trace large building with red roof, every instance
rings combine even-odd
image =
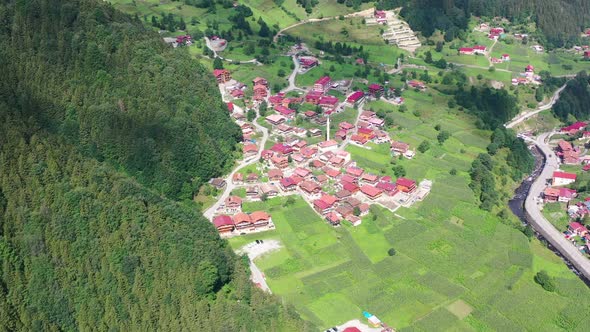
[[[398,190],[403,192],[405,193],[409,193],[413,192],[416,188],[416,181],[401,177],[396,180],[396,186]]]
[[[331,84],[331,80],[330,76],[323,76],[314,83],[313,90],[317,91],[326,92],[329,90]]]
[[[218,84],[225,83],[231,80],[231,75],[229,71],[225,69],[215,69],[213,73],[216,79]]]
[[[575,173],[571,173],[560,171],[555,171],[553,172],[552,185],[555,186],[559,186],[566,185],[572,183],[576,181],[577,176]]]
[[[356,91],[354,92],[348,96],[347,100],[346,100],[348,104],[353,105],[360,102],[364,99],[365,95],[366,94],[362,91]]]

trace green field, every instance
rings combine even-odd
[[[388,110],[398,126],[391,131],[393,138],[407,142],[414,148],[423,140],[433,140],[431,149],[411,160],[396,161],[405,167],[409,177],[419,180],[426,178],[434,181],[432,192],[424,201],[409,209],[399,209],[395,214],[378,208],[364,218],[360,226],[331,227],[299,198],[293,206],[283,207],[284,198],[276,198],[266,202],[246,203],[245,210],[265,209],[270,212],[276,225],[276,231],[231,239],[230,243],[236,249],[256,239],[278,239],[285,248],[261,258],[256,262],[265,273],[271,289],[296,307],[303,317],[325,327],[343,323],[351,319],[362,319],[362,310],[371,311],[388,324],[402,330],[499,330],[504,331],[527,330],[560,330],[565,323],[569,330],[584,330],[590,320],[580,309],[590,307],[590,298],[572,294],[587,294],[587,287],[569,271],[559,259],[536,241],[530,242],[522,233],[503,223],[493,215],[479,210],[473,194],[468,186],[470,162],[487,146],[489,133],[480,131],[471,126],[473,120],[464,114],[444,108],[446,96],[408,91],[406,96],[408,111],[402,114],[396,107],[380,102],[369,103],[366,107]],[[388,145],[367,144],[372,150],[351,146],[347,148],[360,165],[370,171],[392,173]],[[533,275],[543,268],[556,278],[557,293],[549,293],[533,282]],[[453,136],[441,146],[435,142],[437,122]],[[387,253],[389,248],[396,248],[397,254],[391,258]],[[459,172],[454,177],[448,173],[453,167]],[[420,110],[419,117],[412,110]]]
[[[457,191],[468,192],[466,187],[450,193],[447,187],[438,187],[420,208],[397,211],[404,220],[386,211],[378,211],[376,221],[369,214],[360,226],[334,228],[328,225],[301,199],[288,208],[283,207],[284,198],[275,198],[266,202],[245,203],[245,211],[264,209],[270,212],[276,226],[276,231],[234,238],[229,241],[236,249],[256,239],[278,239],[285,248],[260,258],[256,262],[263,271],[273,292],[294,304],[303,317],[326,327],[341,323],[353,318],[361,319],[361,311],[367,310],[375,314],[388,324],[397,328],[411,327],[420,330],[515,330],[534,329],[555,330],[563,315],[568,315],[579,306],[589,306],[589,299],[571,296],[577,292],[587,292],[584,284],[568,271],[559,259],[535,242],[531,243],[520,233],[498,221],[495,217],[477,210],[469,199],[472,195],[463,195]],[[548,293],[532,281],[533,274],[540,269],[548,270],[557,280],[559,293]],[[573,327],[579,326],[583,330],[584,325],[579,316],[567,316]],[[386,251],[393,246],[398,253],[390,258]]]

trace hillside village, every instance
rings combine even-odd
[[[427,196],[433,183],[425,179],[419,182],[401,176],[396,179],[368,172],[358,166],[345,147],[349,144],[369,149],[366,143],[389,144],[391,156],[410,159],[416,154],[410,145],[390,137],[390,130],[383,119],[374,112],[363,108],[366,100],[387,100],[397,105],[403,104],[403,99],[384,89],[382,85],[374,83],[368,85],[367,90],[350,90],[350,80],[333,81],[330,76],[322,76],[311,86],[301,88],[302,94],[290,97],[282,91],[271,96],[268,81],[259,76],[247,84],[233,80],[229,71],[223,69],[214,71],[220,90],[228,101],[227,105],[231,115],[242,129],[243,139],[243,159],[259,158],[253,173],[251,168],[247,173],[237,172],[229,179],[213,179],[210,184],[223,191],[229,180],[234,191],[244,189],[245,197],[228,196],[214,213],[212,220],[222,236],[232,236],[273,229],[272,216],[261,211],[247,215],[241,211],[241,202],[263,200],[278,196],[299,195],[330,225],[339,226],[343,221],[357,227],[361,222],[361,218],[368,213],[371,205],[376,204],[393,211],[401,207],[408,207]],[[247,119],[247,111],[237,106],[235,102],[244,98],[246,89],[251,91],[250,99],[244,101],[249,109],[255,109],[259,114],[261,105],[271,111],[263,118],[257,118],[258,124],[266,122],[272,144],[262,147],[257,140],[261,134],[253,123]],[[294,57],[301,67],[297,73],[306,72],[320,65],[313,55],[295,53]],[[345,111],[357,113],[354,123],[343,121],[338,123],[335,132],[331,133],[330,117]],[[425,83],[415,80],[408,82],[408,87],[420,90],[426,89]],[[341,99],[328,93],[339,91],[347,94]],[[300,105],[311,107],[315,110],[300,111]],[[306,128],[296,125],[302,120],[309,124]],[[306,47],[296,46],[301,50]]]

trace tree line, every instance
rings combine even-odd
[[[468,21],[471,16],[486,17],[505,17],[516,23],[534,21],[542,33],[538,36],[547,47],[561,47],[567,44],[572,45],[580,42],[580,34],[590,20],[590,3],[582,0],[446,0],[381,0],[376,3],[377,8],[386,10],[403,7],[401,14],[415,30],[421,31],[424,36],[431,36],[437,29],[444,32],[446,36],[450,40],[468,29]]]
[[[568,82],[566,88],[561,92],[560,97],[552,109],[553,113],[564,123],[570,123],[576,121],[584,121],[589,119],[590,113],[590,79],[588,75],[584,70],[576,75],[576,77]]]

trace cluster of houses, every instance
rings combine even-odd
[[[492,63],[496,64],[505,62],[510,61],[510,55],[508,54],[502,54],[500,58],[492,57],[490,59]]]
[[[553,173],[551,185],[544,190],[543,195],[543,199],[545,203],[558,202],[563,202],[567,203],[577,196],[576,190],[568,188],[562,187],[573,183],[576,181],[577,175],[574,173],[564,172],[558,170]]]
[[[512,79],[511,84],[517,86],[515,85],[537,84],[541,84],[541,78],[540,76],[535,74],[534,67],[535,66],[530,65],[526,65],[524,73],[520,73],[518,77]]]
[[[223,213],[215,216],[213,219],[213,223],[221,236],[227,237],[235,235],[241,235],[249,233],[263,231],[275,228],[274,227],[271,216],[267,213],[263,211],[257,211],[250,213],[246,213],[242,212],[242,198],[235,196],[229,196],[224,202],[221,208]]]
[[[360,223],[360,217],[368,212],[370,204],[378,203],[393,210],[403,202],[421,200],[429,193],[430,185],[417,185],[415,181],[407,178],[399,178],[393,181],[391,177],[372,174],[357,166],[349,152],[338,149],[338,143],[333,140],[324,141],[310,146],[304,139],[296,137],[287,137],[284,142],[276,143],[269,149],[263,150],[261,154],[263,171],[260,177],[257,173],[243,174],[237,172],[231,180],[238,187],[243,186],[246,190],[246,199],[254,201],[263,197],[270,198],[280,195],[298,194],[307,201],[313,209],[332,225],[338,225],[345,220],[356,226]],[[227,214],[235,213],[234,204],[227,200],[225,206]],[[232,229],[226,217],[223,226]],[[403,151],[406,147],[396,145],[396,149]],[[237,225],[233,217],[234,225]]]
[[[567,229],[564,233],[565,238],[569,240],[576,245],[575,236],[579,237],[585,244],[579,247],[580,250],[587,253],[590,253],[590,233],[586,227],[582,224],[578,222],[570,222]]]
[[[228,93],[234,100],[243,99],[245,96],[245,92],[247,89],[246,85],[240,82],[233,80],[229,71],[225,69],[215,69],[213,73],[218,84],[223,84],[226,93]],[[257,77],[252,80],[252,102],[258,103],[266,99],[269,94],[269,84],[267,80],[261,77]]]
[[[171,45],[175,48],[181,46],[188,46],[192,45],[193,41],[191,36],[187,34],[188,35],[181,35],[174,37],[167,37],[163,38],[166,43]]]
[[[563,164],[571,165],[580,164],[580,149],[577,147],[574,148],[570,142],[561,139],[558,143],[556,150],[556,154],[561,160]]]

